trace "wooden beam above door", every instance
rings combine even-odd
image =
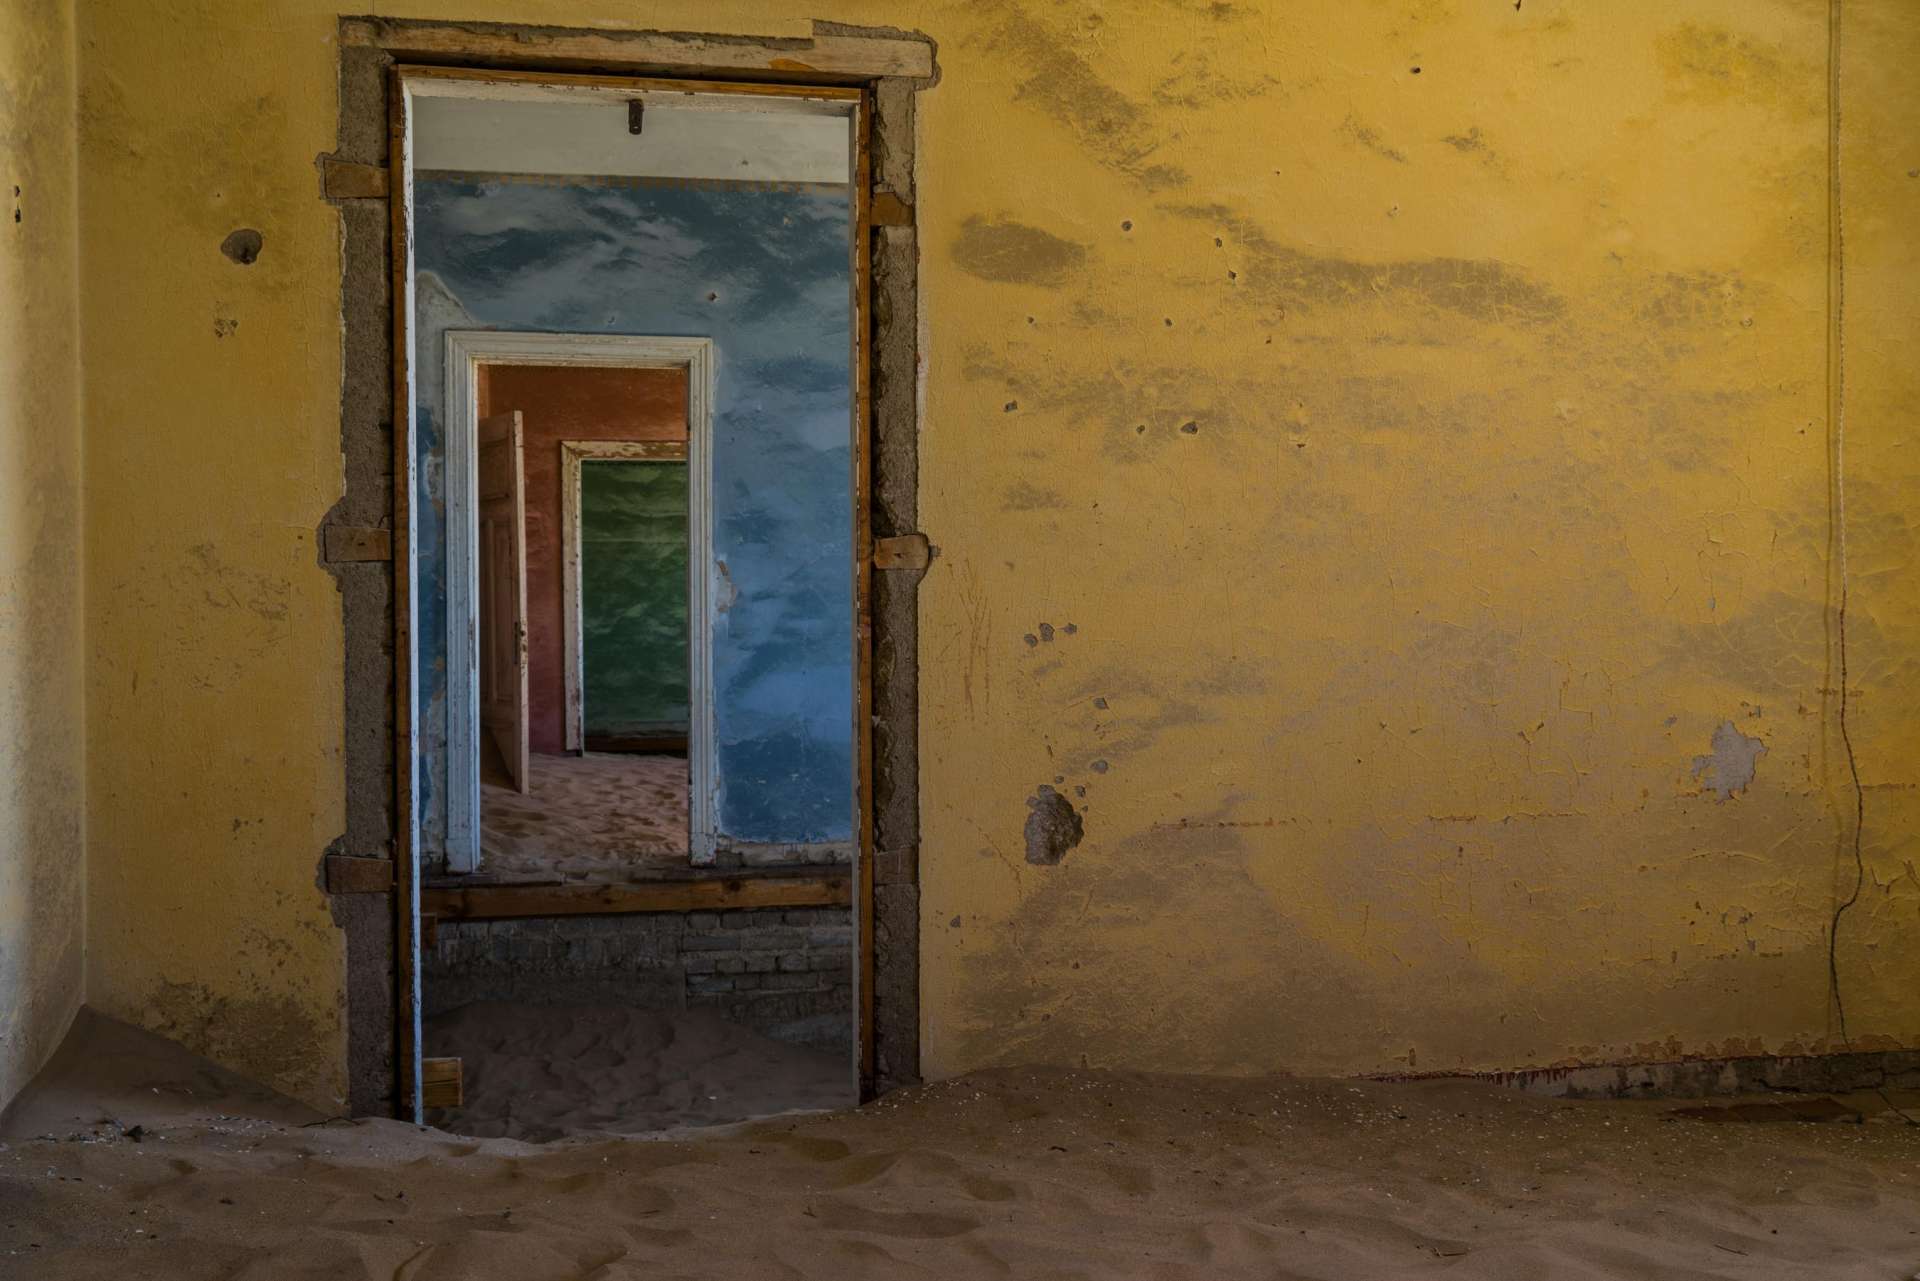
[[[775,908],[844,907],[851,903],[851,876],[841,872],[800,877],[778,876],[733,877],[612,884],[568,883],[544,884],[502,884],[453,888],[427,888],[422,893],[422,911],[445,920],[466,920]]]
[[[492,62],[513,65],[538,64],[544,69],[679,75],[766,73],[797,81],[845,82],[887,77],[927,80],[935,74],[933,42],[924,38],[827,28],[818,23],[807,37],[708,36],[652,31],[602,31],[523,27],[506,30],[491,24],[371,18],[343,20],[341,31],[343,43],[383,48],[399,60],[429,63],[454,60],[470,65]]]

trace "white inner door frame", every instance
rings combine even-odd
[[[480,863],[479,687],[477,610],[479,597],[477,434],[479,373],[482,365],[516,365],[685,369],[688,377],[689,589],[689,848],[693,864],[711,864],[715,853],[715,795],[710,602],[713,589],[711,510],[711,446],[715,361],[713,341],[705,338],[455,330],[446,333],[445,376],[447,423],[445,457],[448,581],[448,788],[447,853],[450,872],[472,872]]]

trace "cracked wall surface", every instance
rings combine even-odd
[[[884,929],[919,913],[923,1066],[931,1076],[1021,1060],[1191,1071],[1466,1069],[1920,1044],[1914,279],[1916,24],[1893,0],[1848,0],[1841,11],[1843,297],[1830,280],[1827,10],[1818,5],[658,2],[646,25],[802,37],[813,18],[919,29],[939,42],[941,83],[917,95],[923,425],[915,521],[938,551],[920,587],[918,878],[885,885]],[[313,528],[340,496],[340,213],[317,198],[312,159],[335,145],[336,13],[313,0],[90,4],[79,16],[92,999],[316,1102],[343,1091],[344,945],[314,880],[319,854],[350,826],[342,766],[341,602]],[[1835,422],[1845,422],[1848,711],[1865,821],[1854,883],[1854,791],[1839,728],[1837,549],[1830,519]],[[635,25],[614,0],[473,0],[458,17],[576,26]],[[1082,836],[1056,863],[1025,858],[1028,800],[1042,783],[1069,800]],[[1750,783],[1724,797],[1692,772],[1729,722],[1765,746]],[[1837,301],[1844,358],[1830,404],[1829,319]],[[260,237],[250,264],[221,252],[236,230]],[[400,0],[393,15],[447,17],[447,6]]]

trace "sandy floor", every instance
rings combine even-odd
[[[1205,1080],[1062,1071],[995,1071],[895,1095],[859,1111],[752,1124],[689,1141],[568,1141],[548,1146],[455,1138],[385,1120],[300,1125],[288,1108],[202,1072],[193,1095],[97,1056],[92,1081],[73,1063],[65,1090],[41,1088],[9,1125],[0,1160],[0,1275],[39,1278],[399,1279],[722,1278],[1261,1278],[1392,1278],[1893,1281],[1920,1270],[1920,1131],[1885,1113],[1858,1123],[1711,1124],[1676,1117],[1669,1103],[1559,1103],[1479,1084]]]
[[[541,1006],[489,1002],[466,1005],[428,1022],[424,1039],[427,1054],[462,1058],[465,1106],[429,1116],[433,1125],[461,1135],[542,1141],[585,1132],[632,1134],[683,1126],[706,1126],[783,1112],[844,1107],[854,1102],[852,1063],[846,1056],[780,1043],[703,1011],[664,1013],[619,1006]]]
[[[589,753],[582,756],[532,755],[530,791],[524,795],[500,784],[491,768],[482,772],[482,869],[491,875],[576,880],[629,880],[653,867],[686,868],[688,847],[688,763],[682,756]]]

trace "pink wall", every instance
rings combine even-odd
[[[687,393],[685,371],[654,369],[591,369],[560,367],[500,365],[481,368],[478,409],[481,416],[518,409],[523,413],[527,499],[530,742],[533,752],[564,752],[564,668],[563,647],[560,441],[569,440],[685,440],[687,435]]]

